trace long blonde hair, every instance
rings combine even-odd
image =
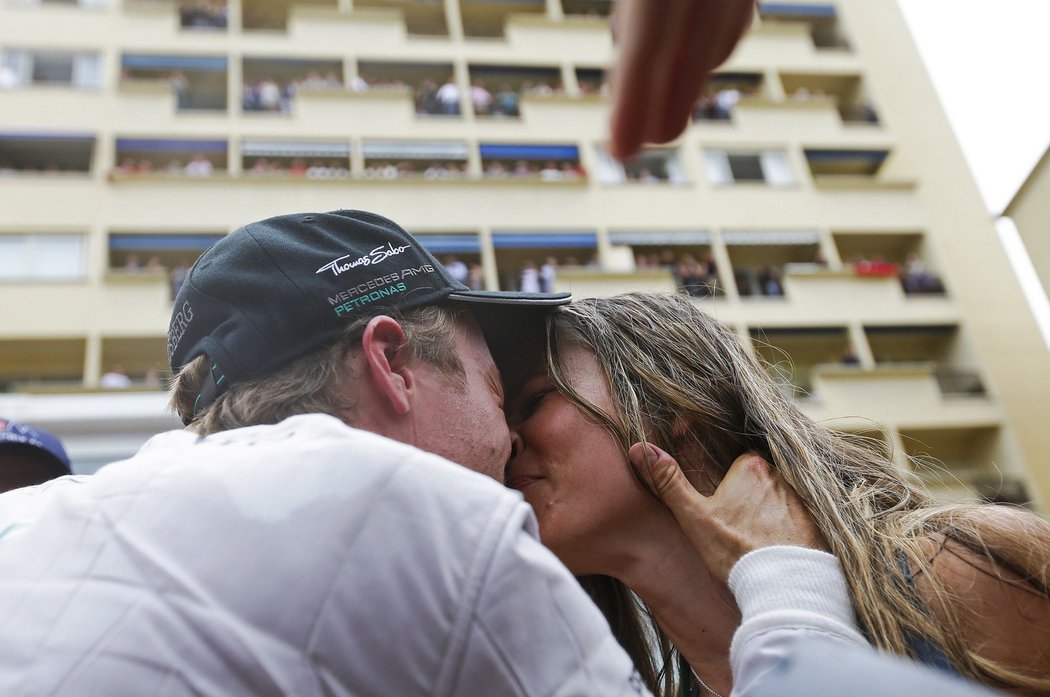
[[[559,389],[615,436],[625,452],[633,443],[651,441],[671,453],[694,482],[703,477],[714,487],[736,457],[749,450],[762,454],[803,500],[844,570],[861,628],[878,648],[917,659],[916,644],[923,639],[941,650],[959,674],[990,684],[1050,690],[1050,677],[986,659],[964,643],[958,609],[950,591],[930,571],[931,563],[922,545],[936,534],[959,542],[994,565],[1021,575],[1037,593],[1047,596],[1050,523],[1023,511],[1010,517],[1028,528],[1028,539],[1021,539],[1015,528],[990,522],[986,505],[935,505],[932,499],[880,451],[813,422],[787,398],[759,361],[742,348],[739,338],[679,294],[634,293],[611,298],[583,300],[555,310],[548,325],[548,370]],[[577,394],[559,362],[559,342],[580,345],[593,352],[607,379],[618,414],[607,414]],[[648,686],[657,694],[671,694],[666,673]],[[931,592],[920,597],[912,579],[923,572]],[[622,599],[606,612],[624,613]]]

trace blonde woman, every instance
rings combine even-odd
[[[800,497],[831,551],[842,563],[860,628],[875,646],[1017,694],[1050,694],[1050,523],[1021,509],[988,505],[937,505],[887,458],[804,417],[734,336],[680,295],[631,294],[609,299],[585,300],[558,309],[549,319],[547,362],[512,378],[508,414],[518,443],[505,479],[534,506],[543,540],[584,582],[656,695],[728,695],[732,688],[728,649],[740,616],[721,574],[711,572],[689,542],[698,535],[687,515],[677,521],[651,491],[668,496],[684,476],[697,497],[713,493],[730,463],[747,451],[761,455]],[[637,477],[631,463],[648,475]]]

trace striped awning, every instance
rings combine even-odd
[[[815,231],[725,231],[722,236],[727,245],[751,246],[766,245],[772,246],[779,245],[807,245],[818,244],[821,236]]]
[[[9,141],[39,141],[90,142],[96,139],[95,134],[84,133],[40,132],[0,132],[0,140]]]
[[[286,157],[339,157],[348,158],[350,153],[350,147],[348,142],[331,141],[327,142],[283,141],[263,141],[247,140],[242,142],[241,151],[243,156]]]
[[[512,159],[535,160],[579,160],[579,148],[574,145],[539,145],[517,144],[483,144],[479,146],[482,159]]]
[[[832,5],[804,3],[778,3],[759,3],[759,11],[762,16],[768,15],[789,17],[808,18],[836,18],[836,8]]]
[[[593,248],[597,246],[597,235],[593,232],[567,231],[551,231],[547,232],[494,232],[492,236],[495,249],[557,248]]]
[[[685,245],[700,245],[709,244],[711,239],[710,233],[706,231],[655,231],[651,232],[637,231],[630,232],[609,232],[610,243],[614,245],[629,245],[633,246],[654,245],[678,246]]]
[[[222,56],[155,55],[125,54],[121,58],[121,67],[128,68],[175,70],[221,72],[227,70],[227,58]]]
[[[193,140],[125,138],[117,138],[116,143],[117,151],[137,151],[178,152],[182,153],[191,152],[219,152],[226,153],[228,143],[224,140]]]
[[[454,234],[424,234],[413,235],[426,250],[434,254],[446,254],[450,253],[471,254],[480,253],[480,243],[477,235],[472,233]]]
[[[468,146],[466,142],[458,141],[407,141],[365,140],[362,144],[362,152],[365,159],[411,159],[434,160],[466,160],[468,156]]]

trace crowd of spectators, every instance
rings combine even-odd
[[[554,161],[548,161],[542,164],[536,161],[518,160],[512,163],[500,160],[491,160],[484,163],[484,177],[493,179],[516,178],[537,178],[543,181],[569,181],[578,180],[586,177],[586,172],[580,164],[567,161],[559,163]]]
[[[9,161],[0,161],[0,177],[10,177],[23,174],[42,174],[75,173],[83,174],[87,169],[78,169],[74,167],[69,167],[63,168],[54,163],[47,163],[39,167],[28,165],[17,165]]]
[[[308,161],[304,158],[277,158],[255,157],[246,169],[247,173],[252,176],[282,176],[303,177],[309,179],[341,179],[349,177],[350,173],[347,161],[342,158],[315,158]]]
[[[927,269],[925,264],[915,253],[907,254],[906,260],[901,270],[901,280],[904,291],[908,294],[944,294],[944,287],[940,279]]]
[[[196,0],[192,2],[182,2],[179,6],[180,25],[185,28],[218,28],[225,29],[228,24],[228,9],[226,3],[215,4],[202,0]]]
[[[258,111],[290,114],[291,104],[296,94],[307,91],[326,91],[341,90],[345,87],[342,79],[335,70],[329,70],[323,77],[319,71],[309,71],[304,78],[298,78],[282,83],[270,77],[245,82],[242,98],[242,110],[252,112]]]
[[[365,162],[364,177],[370,179],[382,179],[391,180],[401,178],[417,178],[421,177],[428,180],[460,179],[466,176],[466,163],[458,161],[419,160],[404,160],[399,162],[383,160],[370,160]]]
[[[704,252],[699,260],[692,254],[675,255],[674,251],[666,247],[659,253],[638,253],[635,257],[635,269],[666,269],[670,271],[679,290],[684,293],[693,297],[706,297],[719,294],[717,266],[712,252]]]
[[[693,107],[693,120],[731,120],[732,112],[742,96],[741,90],[729,88],[716,91],[710,94],[702,95]]]
[[[199,178],[211,177],[215,172],[215,164],[202,154],[197,152],[185,163],[179,158],[172,158],[162,167],[158,168],[151,159],[126,157],[113,170],[113,174],[126,175],[130,174],[141,175],[160,173],[171,175],[180,175]]]
[[[522,292],[547,293],[554,291],[554,285],[557,277],[558,261],[555,257],[549,255],[539,267],[533,260],[525,260],[520,267],[518,275],[518,291]]]
[[[441,261],[452,277],[472,290],[484,290],[484,280],[483,271],[481,265],[475,262],[468,265],[467,263],[452,255],[446,257]]]
[[[668,181],[668,177],[665,173],[661,176],[648,167],[634,168],[627,167],[625,170],[625,176],[628,181],[642,183],[662,183]]]
[[[870,259],[860,254],[854,255],[849,262],[856,275],[871,276],[899,277],[904,291],[908,294],[941,294],[945,292],[944,286],[939,277],[931,272],[916,253],[910,253],[906,256],[904,264],[900,264],[885,260],[881,255],[873,255]]]

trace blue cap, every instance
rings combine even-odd
[[[59,464],[66,473],[71,473],[71,464],[68,456],[59,439],[49,432],[4,419],[0,417],[0,447],[8,445],[23,445],[38,448]]]

